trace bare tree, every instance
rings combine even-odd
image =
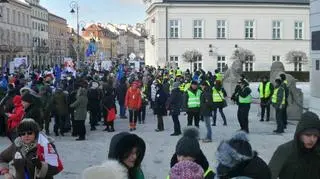
[[[302,51],[297,51],[293,50],[291,51],[286,54],[286,59],[284,60],[286,60],[288,64],[297,63],[307,64],[308,62],[308,58],[306,53]]]
[[[194,49],[195,50],[188,50],[182,54],[182,58],[183,57],[185,62],[190,63],[190,69],[192,72],[192,63],[197,62],[197,60],[203,55],[200,52]]]
[[[243,64],[244,63],[246,63],[247,57],[250,56],[254,56],[253,52],[250,50],[239,47],[240,48],[238,48],[234,51],[232,56],[231,59],[237,60],[241,60],[239,61]]]

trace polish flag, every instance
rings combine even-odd
[[[40,160],[45,162],[52,166],[57,167],[59,172],[61,172],[63,169],[63,165],[54,147],[49,141],[45,135],[41,133],[39,133],[38,141],[37,146],[37,156]]]

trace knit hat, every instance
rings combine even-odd
[[[101,165],[95,166],[90,167],[84,170],[82,174],[82,179],[112,179],[128,179],[128,172],[126,168],[122,164],[117,161],[113,160],[109,160],[107,161]]]
[[[194,162],[185,160],[187,161],[182,161],[176,164],[171,168],[170,173],[170,179],[203,179],[203,176],[204,172],[201,166]]]
[[[39,133],[39,126],[33,119],[29,118],[26,118],[22,120],[18,127],[17,131],[18,133],[32,131],[33,133],[34,131],[37,137]]]
[[[24,94],[23,93],[22,100],[22,101],[29,102],[27,103],[31,103],[35,100],[34,99],[33,95],[28,92]]]
[[[173,89],[179,88],[180,84],[180,82],[174,82],[173,85]]]
[[[199,132],[197,128],[193,127],[187,127],[183,132],[183,136],[178,142],[176,146],[176,155],[181,156],[189,156],[195,158],[201,153],[200,145],[199,144],[198,140],[199,136]]]

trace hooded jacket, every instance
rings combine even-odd
[[[18,96],[18,95],[13,98],[13,102],[15,107],[13,110],[13,112],[8,114],[8,123],[7,121],[9,131],[10,131],[17,127],[20,123],[25,113],[24,112],[24,108],[22,104],[22,100],[21,96]]]
[[[301,178],[310,179],[316,179],[320,178],[320,142],[319,138],[315,147],[311,150],[305,149],[302,142],[300,141],[300,137],[302,132],[307,129],[314,128],[320,130],[320,122],[318,117],[312,120],[312,116],[307,116],[305,117],[301,117],[301,120],[297,126],[295,134],[294,139],[282,145],[280,145],[274,153],[272,158],[269,164],[272,174],[272,179],[277,179],[278,177],[281,179],[303,179]]]
[[[247,177],[257,179],[271,179],[271,174],[270,170],[265,162],[259,157],[258,158],[257,152],[253,151],[249,142],[247,136],[245,132],[239,132],[230,139],[226,141],[222,141],[217,150],[216,156],[218,163],[217,171],[217,175],[221,178],[225,179],[236,177]]]
[[[123,157],[128,154],[126,153],[131,152],[131,151],[133,147],[137,147],[138,151],[138,153],[135,165],[133,168],[128,169],[128,173],[129,179],[144,179],[144,176],[140,166],[145,154],[146,147],[145,143],[142,138],[138,137],[137,135],[128,133],[127,132],[123,132],[114,136],[111,140],[109,148],[108,159],[118,160],[121,164],[123,159]]]

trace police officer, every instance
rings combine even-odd
[[[185,92],[185,106],[187,110],[187,114],[188,116],[187,118],[188,122],[188,126],[192,126],[193,121],[194,119],[195,126],[198,127],[199,127],[200,114],[200,103],[201,91],[202,90],[198,89],[198,82],[196,81],[192,81],[190,88]]]
[[[240,84],[240,89],[238,93],[238,113],[237,111],[238,120],[240,124],[241,130],[245,131],[245,132],[249,133],[248,120],[249,113],[252,101],[251,90],[249,87],[249,84],[247,80],[242,80]]]
[[[215,81],[219,81],[222,82],[223,78],[223,77],[219,69],[216,69],[215,72],[215,76],[214,74],[215,80]]]
[[[276,111],[276,115],[277,129],[273,131],[276,133],[283,133],[284,131],[284,130],[283,111],[285,106],[285,91],[282,85],[281,86],[282,82],[281,79],[276,79],[275,82],[275,87],[274,92],[272,96],[272,104]]]
[[[267,112],[266,119],[266,121],[269,121],[270,119],[270,99],[273,91],[273,87],[272,83],[270,83],[267,76],[264,76],[262,81],[259,86],[258,91],[260,95],[260,99],[261,113],[261,120],[259,121],[264,121],[265,112]]]
[[[287,125],[287,119],[288,121],[287,113],[288,101],[289,93],[288,82],[286,78],[286,75],[284,74],[280,74],[281,82],[282,82],[281,84],[283,88],[285,91],[285,101],[286,99],[285,104],[283,110],[282,109],[283,114],[282,116],[284,125],[284,129],[286,129]]]

